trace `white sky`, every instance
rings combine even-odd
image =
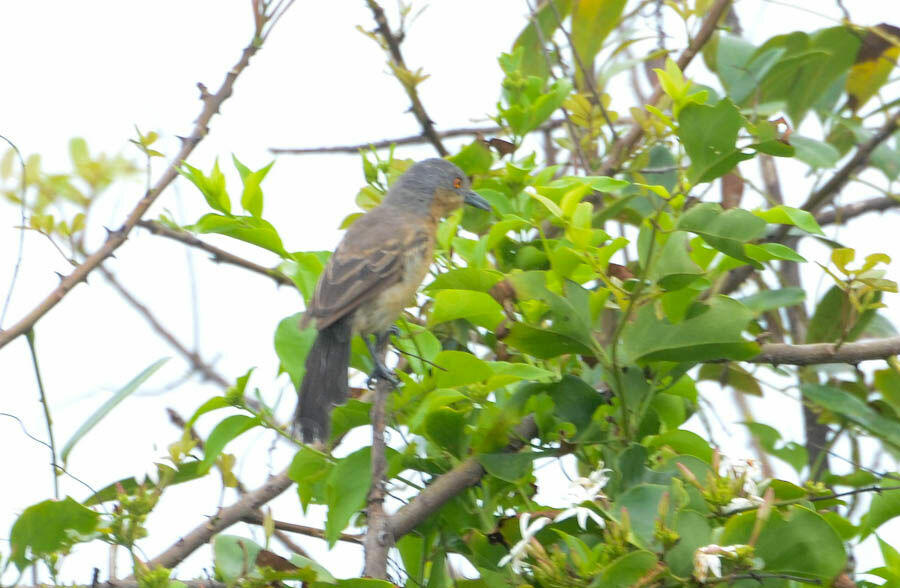
[[[128,143],[136,126],[162,134],[159,149],[169,155],[178,149],[177,135],[187,134],[199,109],[197,81],[215,90],[249,38],[252,25],[248,1],[164,0],[150,3],[115,0],[0,2],[0,53],[3,57],[0,128],[25,154],[41,153],[46,170],[68,170],[68,138],[85,136],[92,152],[122,152],[138,161],[138,154]],[[419,129],[397,80],[385,74],[384,55],[354,25],[372,28],[371,15],[362,2],[297,2],[243,75],[190,162],[206,171],[219,156],[234,191],[239,184],[229,160],[232,152],[254,170],[270,161],[269,147],[337,145],[418,133]],[[97,275],[72,293],[36,326],[38,352],[54,417],[57,445],[61,446],[106,397],[160,357],[175,355]],[[471,124],[494,110],[501,77],[495,58],[509,47],[524,23],[525,4],[511,1],[435,0],[414,24],[403,46],[409,67],[423,66],[432,77],[420,87],[423,102],[440,130]],[[283,415],[291,412],[295,398],[282,379],[273,385],[277,364],[270,341],[278,320],[300,309],[300,295],[240,270],[210,263],[204,255],[192,254],[199,294],[200,352],[230,379],[257,365],[253,383],[271,397],[284,390]],[[184,362],[175,356],[145,387],[146,393],[126,400],[73,451],[68,468],[95,488],[147,469],[179,434],[168,422],[163,407],[172,406],[186,416],[218,389],[193,383],[166,394],[164,387],[184,374]],[[363,180],[357,156],[282,156],[265,181],[266,217],[276,224],[289,250],[331,249],[338,239],[337,223],[356,208],[352,201]],[[192,311],[184,247],[137,229],[108,267],[180,340],[193,347]],[[13,420],[0,416],[0,447],[5,447],[0,535],[3,539],[19,511],[52,494],[47,449],[27,439]],[[151,536],[141,544],[150,558],[212,513],[220,497],[219,485],[211,479],[169,489],[150,523]],[[45,438],[44,423],[25,340],[21,338],[0,351],[0,410],[20,417],[32,435]],[[67,265],[44,239],[29,233],[20,278],[5,325],[13,323],[51,290]],[[796,28],[811,30],[832,24],[809,13],[759,0],[739,2],[743,25],[755,42]],[[251,435],[228,449],[253,458],[240,464],[244,483],[252,488],[289,461],[293,452],[282,444],[267,454],[270,437]],[[103,197],[91,222],[94,245],[104,238],[101,225],[116,227],[142,194],[142,179],[118,185]],[[168,191],[151,210],[150,219],[169,209],[181,222],[191,222],[208,210],[198,191],[184,184]],[[763,403],[753,403],[761,420],[778,427],[788,439],[802,440],[795,403],[769,393]],[[0,204],[0,292],[4,297],[16,255],[18,210]],[[890,221],[876,216],[839,235],[862,252],[885,251],[900,259],[897,242],[872,229]],[[325,555],[321,540],[294,537],[339,576],[359,575],[361,548],[342,545]],[[106,568],[103,548],[82,548],[64,564],[65,580],[88,582],[92,567]],[[857,2],[850,9],[860,24],[874,24],[886,19],[882,2]],[[209,237],[209,241],[270,266],[274,257],[223,238]],[[277,518],[302,522],[292,491],[273,503]],[[807,192],[799,166],[796,179],[783,177],[789,203],[798,204]],[[179,577],[194,577],[211,559],[203,549],[179,568]],[[793,3],[837,16],[831,2],[809,0]],[[428,146],[399,149],[401,155],[419,159],[434,154]],[[64,477],[61,491],[83,499],[87,490]],[[881,562],[865,549],[859,570]],[[726,402],[719,415],[726,424],[737,420]],[[722,443],[740,448],[745,437],[739,432]],[[200,422],[205,432],[222,418],[221,413]],[[813,247],[806,257],[824,262],[827,254]],[[900,529],[894,524],[886,537],[900,544]],[[394,4],[384,2],[389,15],[395,15]],[[622,109],[632,104],[630,94],[622,100]],[[810,281],[822,293],[827,283]]]

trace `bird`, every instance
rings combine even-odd
[[[325,442],[330,434],[330,417],[333,407],[344,403],[349,395],[348,372],[352,336],[363,336],[374,360],[375,368],[371,378],[385,378],[396,384],[395,375],[384,363],[378,350],[382,349],[400,313],[412,301],[432,262],[437,228],[442,218],[466,204],[485,210],[492,210],[490,204],[471,189],[470,180],[462,170],[450,161],[434,158],[415,163],[393,183],[379,204],[350,225],[323,270],[300,324],[301,330],[313,325],[318,333],[305,361],[306,372],[301,383],[293,427],[300,430],[304,443]]]

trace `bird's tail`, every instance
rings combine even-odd
[[[320,331],[306,359],[306,372],[300,388],[298,405],[295,414],[295,426],[300,428],[304,443],[327,440],[330,430],[330,417],[333,406],[345,403],[348,393],[348,369],[350,361],[352,317],[352,312]]]

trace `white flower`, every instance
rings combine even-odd
[[[732,499],[724,508],[724,515],[742,509],[760,506],[765,503],[764,499],[762,497],[755,495],[749,495],[746,497],[737,497]]]
[[[509,553],[498,562],[498,566],[502,567],[511,562],[514,573],[521,573],[524,568],[522,560],[525,556],[529,544],[536,534],[545,526],[552,521],[547,517],[540,517],[530,524],[531,513],[523,513],[519,519],[521,538],[512,548]]]
[[[694,575],[698,581],[703,582],[711,575],[718,578],[721,577],[721,556],[725,556],[731,559],[736,559],[738,556],[738,548],[746,546],[742,545],[736,545],[720,546],[715,544],[711,544],[696,549],[694,555]]]
[[[601,528],[605,528],[605,520],[591,508],[582,506],[573,506],[561,512],[555,517],[554,522],[558,522],[575,516],[581,529],[586,529],[586,522],[589,517]]]
[[[756,496],[758,492],[756,481],[762,477],[762,471],[758,460],[751,457],[731,458],[726,457],[724,461],[726,469],[725,475],[731,474],[737,480],[742,480],[743,484],[742,489],[745,494]]]
[[[602,462],[599,468],[590,474],[588,478],[582,477],[578,477],[570,482],[567,494],[567,499],[571,505],[578,505],[587,501],[593,501],[599,497],[605,497],[602,491],[608,482],[610,469],[602,468]]]

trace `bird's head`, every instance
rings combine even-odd
[[[486,210],[491,210],[490,204],[483,198],[474,192],[466,175],[454,164],[446,160],[434,158],[425,160],[413,165],[397,180],[387,193],[384,200],[385,204],[399,206],[405,209],[437,219],[445,216],[465,204]]]

